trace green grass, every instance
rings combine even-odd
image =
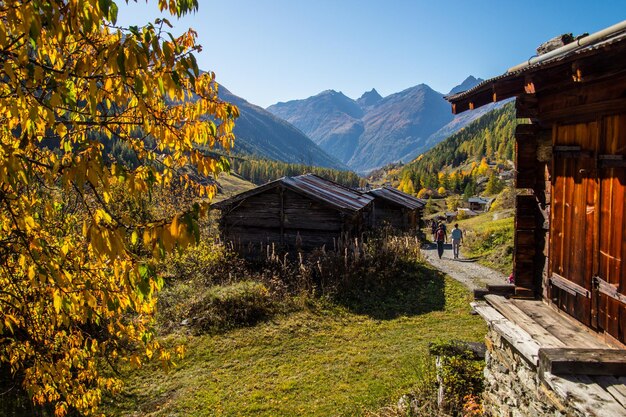
[[[512,256],[514,240],[513,236],[514,222],[514,216],[510,216],[493,221],[494,212],[488,212],[475,217],[459,221],[459,227],[465,231],[464,242],[462,249],[464,256],[472,258],[476,257],[478,262],[486,266],[499,271],[508,276],[511,272],[512,268]],[[508,211],[501,213],[508,216]]]
[[[224,173],[219,176],[218,181],[220,185],[220,192],[216,197],[213,202],[217,202],[231,197],[235,195],[249,190],[256,187],[256,185],[246,180],[235,174],[228,174]]]
[[[409,391],[419,378],[420,363],[427,354],[428,342],[439,339],[483,340],[486,329],[481,318],[469,314],[470,295],[460,284],[432,270],[423,268],[420,276],[413,276],[414,286],[403,291],[432,291],[426,297],[441,298],[441,303],[434,303],[422,313],[406,314],[385,319],[328,301],[320,300],[309,301],[308,306],[288,315],[279,316],[251,327],[242,328],[216,335],[185,336],[178,334],[168,335],[167,344],[187,344],[187,357],[173,370],[167,373],[154,365],[125,374],[126,388],[123,394],[106,401],[106,415],[159,416],[360,416],[396,402],[401,395]]]

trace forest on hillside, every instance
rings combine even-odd
[[[469,194],[473,194],[476,186],[475,180],[481,176],[490,176],[494,173],[491,167],[496,166],[507,166],[513,158],[514,152],[514,131],[517,124],[514,103],[512,102],[500,108],[488,113],[482,117],[448,138],[403,167],[398,174],[400,181],[400,189],[406,192],[419,194],[423,190],[434,190],[442,187],[447,191]]]
[[[474,161],[479,162],[485,157],[488,161],[501,162],[512,160],[514,153],[514,144],[513,137],[516,124],[515,110],[514,103],[512,102],[485,115],[440,143],[410,163],[406,165],[404,169],[423,173],[436,173],[444,167],[455,168]]]
[[[348,187],[356,188],[363,185],[364,180],[360,178],[357,174],[351,171],[345,171],[321,167],[302,164],[296,164],[279,161],[264,159],[256,159],[235,157],[231,159],[231,167],[232,171],[249,181],[258,185],[286,176],[295,176],[307,173],[312,173],[324,178],[338,183]]]

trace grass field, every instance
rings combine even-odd
[[[219,176],[218,180],[220,187],[220,191],[214,200],[214,203],[231,197],[242,192],[245,192],[257,186],[235,174],[229,174],[223,173]]]
[[[320,299],[310,300],[298,311],[263,322],[253,327],[241,328],[217,335],[183,335],[179,332],[168,335],[167,342],[171,344],[186,344],[188,354],[175,370],[166,372],[153,365],[125,374],[126,388],[123,394],[106,401],[106,415],[129,416],[359,416],[374,412],[384,406],[393,404],[419,380],[427,354],[428,343],[432,341],[457,339],[479,341],[483,339],[486,329],[481,318],[469,314],[469,294],[458,282],[443,277],[436,271],[421,266],[419,275],[401,277],[401,283],[389,282],[382,304],[395,308],[398,314],[369,314],[346,304]],[[387,289],[398,288],[396,293]]]
[[[500,214],[505,217],[494,221],[494,212],[488,212],[475,217],[459,221],[459,227],[465,231],[464,242],[462,249],[464,256],[472,258],[476,257],[478,262],[486,266],[499,271],[508,276],[512,270],[512,257],[514,240],[513,238],[514,218],[512,213],[504,212]]]

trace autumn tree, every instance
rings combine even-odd
[[[485,192],[486,195],[492,195],[500,193],[504,188],[504,185],[502,180],[500,180],[496,174],[492,172],[489,177],[488,181],[486,185]]]
[[[197,234],[196,220],[208,207],[204,201],[170,218],[144,220],[128,212],[114,210],[116,190],[130,200],[143,198],[155,189],[176,184],[207,200],[216,190],[202,178],[227,168],[225,163],[202,152],[217,145],[230,150],[234,139],[232,131],[237,108],[219,99],[214,73],[200,73],[194,55],[200,49],[192,29],[176,38],[168,33],[169,22],[163,18],[142,27],[116,27],[117,5],[111,0],[9,0],[0,2],[0,300],[0,369],[9,369],[13,378],[25,388],[35,404],[52,404],[57,417],[74,410],[86,415],[96,413],[103,391],[119,389],[119,380],[99,372],[99,360],[121,358],[138,366],[147,357],[169,362],[171,352],[162,348],[149,330],[156,294],[161,284],[152,262],[168,251],[193,241]],[[103,150],[107,142],[115,139],[131,150],[137,163],[132,167],[112,161]],[[158,0],[159,9],[177,16],[197,10],[197,0]],[[127,358],[124,347],[135,348]]]
[[[482,158],[481,162],[480,163],[475,170],[474,173],[475,176],[484,176],[488,174],[490,170],[490,168],[487,162],[486,158]]]

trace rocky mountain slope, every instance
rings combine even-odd
[[[245,100],[233,94],[224,87],[220,85],[220,97],[225,100],[237,105],[240,111],[240,116],[236,121],[234,131],[236,138],[234,152],[252,155],[286,162],[295,163],[340,169],[347,169],[346,165],[323,150],[300,130],[291,124],[260,107],[252,104]]]
[[[328,90],[306,99],[278,103],[268,107],[268,111],[288,121],[305,133],[324,150],[358,172],[366,172],[395,161],[408,161],[427,150],[500,104],[488,106],[456,116],[452,115],[450,107],[441,94],[425,84],[421,84],[383,98],[375,89],[365,93],[358,100],[353,100],[339,92]],[[463,83],[451,90],[452,93],[469,89],[483,80],[470,76]]]

